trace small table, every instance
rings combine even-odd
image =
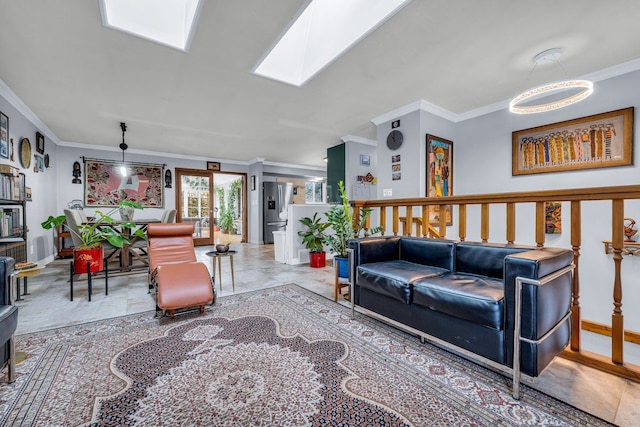
[[[20,270],[14,270],[12,275],[16,280],[16,301],[20,301],[22,300],[20,292],[20,282],[23,278],[23,291],[22,295],[30,295],[27,290],[27,278],[38,275],[44,267],[42,266],[37,266],[29,268]]]
[[[212,279],[215,286],[216,268],[216,263],[218,267],[218,271],[220,291],[222,291],[222,275],[221,271],[222,259],[223,257],[227,257],[230,259],[230,263],[232,280],[233,292],[235,292],[234,264],[233,263],[233,255],[238,252],[234,250],[230,250],[226,252],[211,251],[204,254],[212,258],[212,262],[213,272]]]

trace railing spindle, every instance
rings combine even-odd
[[[624,215],[624,200],[616,199],[612,201],[612,239],[614,270],[613,303],[614,307],[612,315],[612,362],[619,364],[624,364],[623,353],[624,331],[624,326],[622,310],[622,295],[621,272],[622,251],[623,247]]]
[[[489,204],[485,203],[481,203],[481,239],[483,243],[487,243],[489,236]]]
[[[581,242],[581,205],[580,201],[571,201],[571,243],[574,254],[573,287],[571,312],[572,310],[572,327],[571,350],[576,351],[580,351],[581,347],[581,309],[579,301],[580,294],[579,275],[579,262]]]
[[[506,204],[506,213],[507,217],[506,219],[507,223],[506,232],[506,239],[509,244],[513,244],[515,240],[516,231],[515,233],[516,224],[515,203],[511,202]]]
[[[412,236],[413,234],[413,211],[412,206],[406,206],[405,209],[406,213],[405,220],[405,226],[403,230],[403,235],[408,236]]]
[[[545,242],[545,202],[536,202],[536,206],[535,231],[536,241],[537,247],[543,247]]]
[[[459,219],[458,217],[459,222],[458,227],[459,225],[459,237],[460,241],[465,241],[466,237],[467,217],[467,215],[466,204],[460,204],[459,207]]]
[[[398,235],[399,217],[399,209],[398,205],[393,205],[392,209],[392,213],[393,217],[392,220],[393,222],[392,227],[393,235],[396,236]]]

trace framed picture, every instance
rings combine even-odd
[[[632,165],[634,107],[628,108],[532,128],[518,131],[512,133],[512,176],[520,175]]]
[[[9,118],[4,114],[0,111],[0,157],[5,158],[9,158]]]
[[[44,154],[45,150],[45,139],[44,135],[39,132],[36,132],[36,151],[41,154]]]
[[[392,170],[393,172],[397,172],[401,171],[401,164],[399,163],[397,164],[392,164]]]
[[[220,162],[207,162],[207,170],[220,171]]]
[[[44,173],[45,171],[45,165],[44,158],[45,157],[40,154],[37,153],[33,155],[35,159],[34,170],[35,173]]]
[[[124,163],[129,172],[126,177],[120,174],[121,162],[85,159],[85,174],[84,205],[88,207],[115,207],[123,200],[128,200],[140,203],[145,208],[153,207],[158,208],[163,206],[163,165],[132,163]]]
[[[360,165],[369,166],[370,164],[370,157],[369,155],[361,154],[360,157]]]
[[[401,161],[401,155],[399,154],[395,155],[392,155],[391,161],[393,162],[391,163],[397,163]]]
[[[401,180],[401,173],[399,172],[395,172],[397,173],[392,173],[392,180],[394,181]]]
[[[255,175],[251,175],[251,191],[255,191],[256,189],[256,177]]]
[[[445,197],[453,194],[453,142],[449,140],[428,134],[427,133],[426,138],[427,173],[426,192],[426,197]],[[439,208],[436,206],[430,206],[429,211],[429,220],[430,224],[435,225],[439,224]],[[452,225],[451,206],[447,206],[447,225]]]
[[[545,202],[545,234],[562,234],[562,214],[561,209],[563,204],[559,202]]]

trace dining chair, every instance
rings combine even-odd
[[[161,219],[161,223],[175,223],[176,217],[177,212],[176,209],[169,209],[164,211],[162,216]]]

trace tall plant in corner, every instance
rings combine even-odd
[[[367,220],[372,212],[371,208],[365,208],[360,210],[359,217],[356,224],[354,224],[353,217],[353,210],[348,199],[343,181],[338,182],[339,191],[342,204],[333,206],[325,213],[330,227],[334,233],[326,235],[326,243],[336,257],[346,260],[337,262],[343,262],[345,266],[340,273],[341,277],[345,277],[347,252],[348,241],[355,238],[364,237],[381,232],[384,228],[381,226],[374,227],[368,230],[364,228]]]

